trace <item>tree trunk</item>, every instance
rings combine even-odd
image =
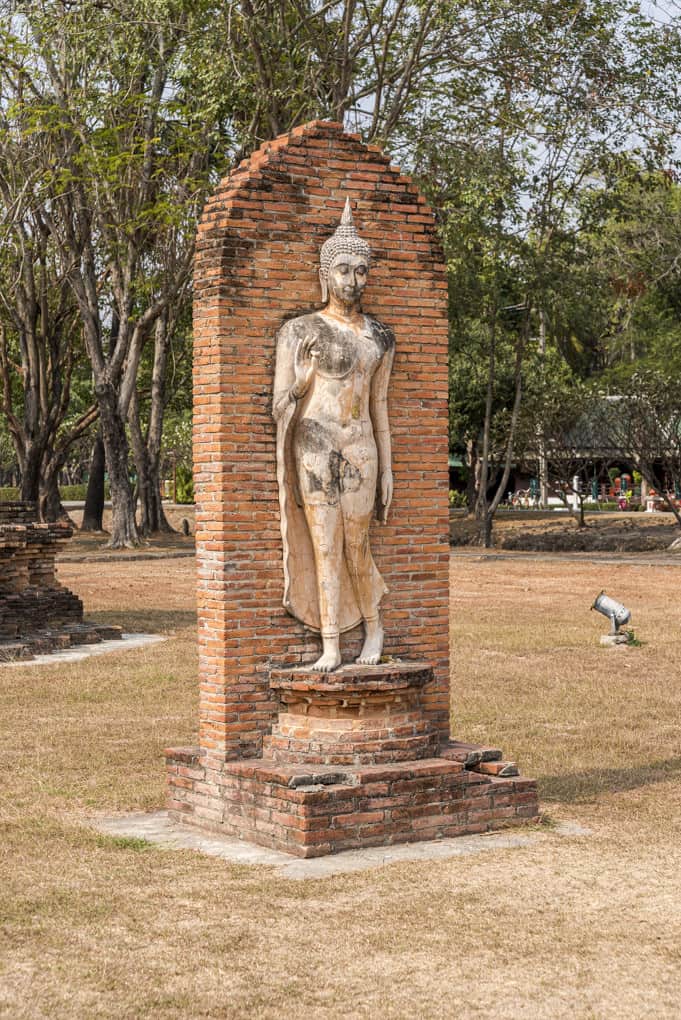
[[[105,499],[105,455],[104,446],[100,429],[98,429],[92,451],[81,530],[88,532],[101,532],[103,528],[103,518]]]
[[[466,458],[468,470],[468,476],[466,484],[467,511],[469,514],[475,512],[478,496],[479,468],[480,468],[477,450],[477,442],[472,439],[467,441]]]
[[[527,337],[529,314],[524,333],[521,340],[516,344],[514,373],[515,393],[510,422],[507,433],[504,465],[500,480],[496,482],[496,492],[489,502],[491,439],[494,391],[496,370],[497,306],[492,306],[489,324],[489,367],[482,444],[481,469],[476,509],[476,515],[481,522],[482,532],[482,541],[485,548],[492,547],[492,535],[493,519],[509,481],[513,456],[513,447],[519,414],[522,395],[522,366]]]
[[[484,548],[488,549],[493,547],[493,523],[494,517],[493,513],[490,513],[488,508],[485,508],[480,525],[481,543]]]
[[[541,425],[538,431],[538,474],[540,494],[540,504],[542,508],[548,506],[548,465],[547,461],[544,431]],[[546,350],[546,314],[542,306],[538,309],[539,325],[539,331],[538,350],[542,364],[545,360]]]
[[[52,522],[62,520],[70,521],[69,516],[62,503],[59,491],[59,478],[63,465],[63,457],[56,455],[44,467],[40,487],[38,508],[39,512],[39,520],[43,522]]]
[[[158,532],[170,533],[174,531],[165,516],[160,493],[160,464],[164,407],[166,362],[169,346],[170,327],[167,314],[163,313],[158,319],[155,325],[154,351],[149,422],[146,438],[143,436],[140,419],[138,394],[136,388],[132,392],[128,416],[133,453],[138,475],[138,494],[140,505],[140,531],[145,537]]]
[[[148,537],[152,531],[150,486],[151,487],[148,452],[143,437],[139,420],[139,411],[136,391],[132,398],[128,417],[133,457],[137,474],[137,497],[140,507],[138,530],[141,536]]]
[[[538,451],[539,449],[538,462],[539,497],[541,509],[548,507],[548,493],[549,489],[548,478],[548,463],[545,450],[545,445],[543,432],[541,429],[538,436]]]
[[[139,537],[135,520],[133,495],[128,472],[128,444],[124,422],[118,410],[117,396],[113,387],[109,385],[96,386],[102,431],[102,436],[109,476],[112,508],[112,520],[110,538],[107,544],[112,548],[131,548],[139,545]]]
[[[149,487],[149,505],[147,511],[148,517],[151,523],[153,532],[174,533],[175,529],[172,527],[165,514],[162,502],[160,474],[160,466],[158,460],[155,463],[150,460],[149,471],[150,476]]]
[[[149,449],[149,445],[144,439],[140,425],[138,400],[135,392],[131,401],[129,416],[130,431],[133,453],[138,479],[138,496],[140,509],[139,530],[142,536],[146,537],[159,532],[170,533],[175,531],[168,522],[163,509],[160,492],[160,483],[159,450]]]
[[[21,465],[21,475],[20,500],[38,504],[40,485],[42,460],[44,450],[41,445],[31,442],[27,442],[24,451],[24,456]]]
[[[155,533],[171,533],[175,531],[166,518],[161,498],[158,466],[150,463],[148,456],[139,459],[135,455],[135,461],[138,473],[139,525],[139,531],[142,536],[147,537]]]
[[[167,519],[163,508],[160,485],[163,422],[165,409],[165,390],[167,363],[172,325],[167,310],[156,322],[154,360],[152,375],[151,404],[146,446],[148,457],[149,483],[149,504],[147,512],[153,532],[172,533],[174,530]]]

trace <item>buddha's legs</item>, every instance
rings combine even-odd
[[[340,505],[316,502],[311,503],[305,502],[305,513],[314,551],[323,651],[322,656],[310,667],[325,672],[335,669],[341,664],[339,615],[340,607],[340,583],[343,552],[343,523]]]
[[[382,654],[384,634],[376,601],[372,582],[374,567],[369,541],[369,529],[371,514],[367,513],[360,516],[349,514],[344,515],[344,548],[347,567],[359,608],[363,618],[365,633],[365,642],[356,662],[364,664],[377,664]]]
[[[364,622],[365,636],[363,647],[356,661],[362,664],[378,664],[382,653],[384,636],[373,582],[375,569],[370,547],[369,530],[375,495],[375,471],[370,461],[367,465],[367,476],[359,490],[341,495],[341,505],[343,509],[344,547],[345,561],[358,605]]]
[[[375,590],[376,571],[369,546],[369,528],[375,500],[377,465],[376,448],[372,436],[365,436],[354,443],[323,450],[297,449],[298,478],[314,556],[323,653],[313,668],[327,672],[340,666],[341,578],[345,564],[365,629],[365,642],[357,662],[376,664],[382,654],[383,636]]]

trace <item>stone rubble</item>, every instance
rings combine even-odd
[[[120,638],[122,629],[112,626],[93,624],[83,620],[83,604],[79,597],[57,581],[55,563],[57,553],[74,533],[67,522],[37,523],[35,519],[35,506],[25,502],[2,502],[0,506],[0,662],[23,660],[73,646]]]

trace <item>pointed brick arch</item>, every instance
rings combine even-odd
[[[314,122],[262,147],[225,179],[206,206],[200,227],[195,272],[195,356],[194,427],[202,751],[232,758],[257,756],[277,714],[268,685],[270,665],[311,660],[318,644],[282,607],[283,579],[271,399],[275,334],[283,319],[321,305],[317,273],[320,244],[334,231],[347,197],[351,200],[357,228],[372,246],[373,260],[364,308],[393,327],[398,342],[389,398],[394,451],[395,497],[389,524],[372,529],[372,549],[391,591],[383,603],[387,654],[433,662],[436,677],[423,698],[426,711],[443,735],[449,734],[448,621],[447,386],[446,280],[431,213],[410,179],[395,169],[375,146],[367,146],[334,123]],[[343,643],[346,656],[360,636],[351,634]]]

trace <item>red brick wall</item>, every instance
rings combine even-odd
[[[311,660],[320,642],[282,609],[283,572],[271,399],[276,331],[284,318],[321,306],[318,279],[319,248],[336,226],[349,195],[358,231],[372,246],[373,257],[364,309],[390,325],[396,334],[396,355],[389,395],[396,491],[388,526],[373,525],[373,556],[391,591],[383,601],[387,654],[432,661],[436,678],[424,694],[424,707],[444,735],[449,733],[446,281],[430,212],[410,180],[390,165],[378,148],[364,145],[336,124],[315,121],[263,147],[225,179],[206,206],[199,230],[195,277],[194,447],[197,520],[200,704],[200,743],[203,751],[232,758],[258,756],[277,712],[267,684],[270,666]],[[344,658],[359,648],[359,630],[342,638]]]

